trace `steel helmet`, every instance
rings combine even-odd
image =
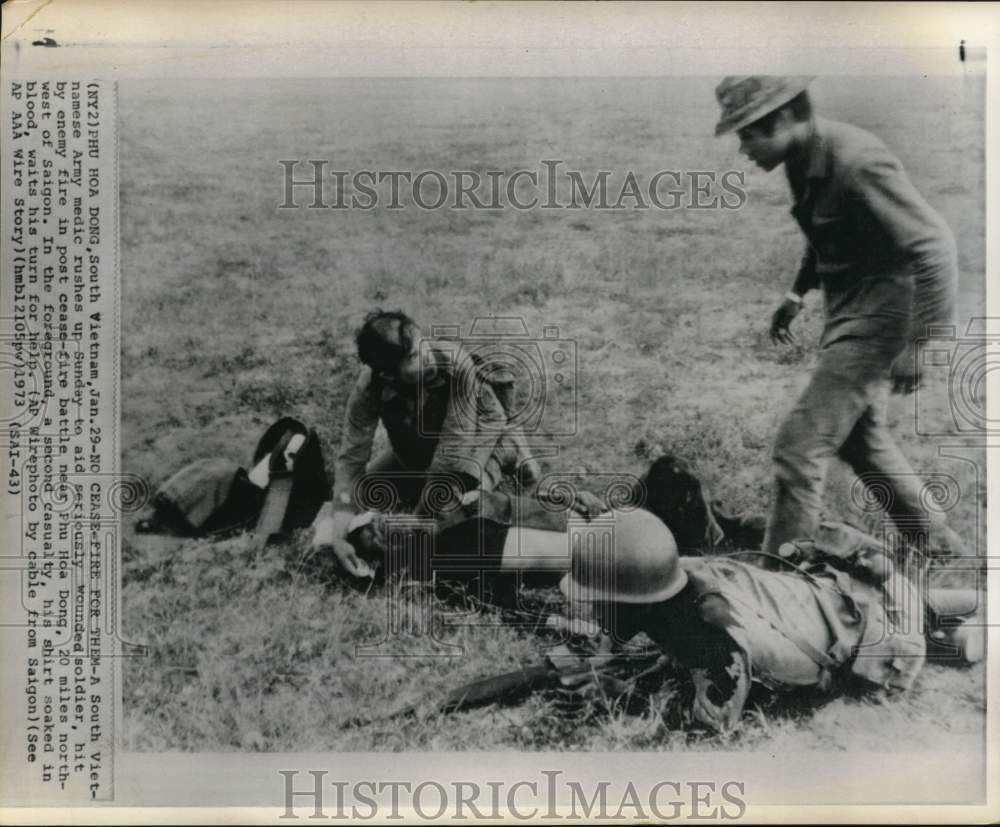
[[[679,553],[673,536],[665,524],[649,511],[640,510],[614,511],[582,524],[578,530],[572,528],[571,572],[560,582],[560,588],[568,598],[585,602],[608,601],[637,604],[661,602],[675,596],[686,585],[687,577],[679,563]]]

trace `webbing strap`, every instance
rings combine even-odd
[[[272,475],[263,507],[255,530],[254,545],[257,549],[263,548],[270,537],[280,531],[284,519],[291,493],[293,482],[292,473],[282,473],[277,475]]]
[[[815,647],[799,634],[789,629],[781,627],[754,607],[734,596],[723,595],[727,600],[735,599],[755,614],[772,628],[791,642],[816,664],[822,668],[831,669],[837,669],[840,665],[826,653]]]
[[[815,647],[795,631],[778,626],[772,619],[767,617],[755,607],[734,596],[736,600],[768,624],[772,628],[791,642],[820,667],[833,670],[839,668],[839,664],[825,652]],[[719,556],[729,557],[741,554],[755,554],[777,559],[811,581],[817,586],[821,585],[817,578],[793,563],[779,555],[763,552],[738,551]],[[824,607],[819,605],[825,620],[829,626],[829,621],[825,614]],[[729,595],[723,595],[727,599],[731,599]]]

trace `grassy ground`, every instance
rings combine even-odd
[[[295,414],[319,429],[329,460],[338,442],[343,404],[356,367],[350,333],[371,306],[401,307],[426,324],[463,324],[488,313],[522,316],[533,333],[553,324],[577,345],[579,433],[557,440],[559,455],[548,467],[585,474],[640,473],[661,450],[690,460],[716,497],[739,509],[764,510],[769,499],[769,447],[777,422],[808,376],[822,314],[816,296],[796,324],[801,345],[777,350],[765,336],[771,310],[790,281],[802,247],[782,175],[747,170],[748,201],[742,210],[610,211],[276,210],[283,193],[279,158],[326,158],[338,169],[537,169],[541,158],[557,158],[589,179],[598,168],[648,179],[658,170],[746,170],[732,140],[713,140],[713,80],[315,81],[209,83],[195,89],[135,82],[122,86],[123,468],[157,484],[190,459],[221,454],[245,463],[259,433],[277,414]],[[655,714],[604,716],[584,725],[555,723],[548,700],[536,696],[517,707],[344,730],[343,721],[537,659],[542,640],[491,617],[443,629],[442,638],[465,646],[464,657],[356,658],[354,644],[372,639],[385,624],[385,595],[363,595],[299,565],[304,542],[254,555],[241,539],[187,543],[128,535],[124,605],[127,636],[150,647],[150,657],[127,662],[125,677],[127,743],[133,749],[711,749],[719,742],[665,731]],[[982,79],[855,79],[819,81],[814,98],[824,113],[872,129],[897,151],[917,185],[954,228],[961,252],[960,320],[981,314],[984,303],[983,99]],[[754,715],[731,748],[918,749],[949,733],[978,745],[984,704],[983,671],[930,666],[911,695],[887,707],[862,698],[842,699],[814,711],[769,708]],[[890,412],[895,431],[918,472],[953,476],[958,493],[950,521],[969,544],[983,549],[985,487],[973,463],[936,455],[941,442],[916,434],[914,399],[894,399]],[[948,430],[947,378],[933,374],[919,397],[920,416]],[[847,473],[835,468],[827,494],[830,514],[874,523],[850,504]]]

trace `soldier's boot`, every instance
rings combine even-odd
[[[926,624],[930,656],[937,660],[971,664],[982,660],[985,655],[985,616],[982,604],[983,595],[975,589],[961,588],[941,588],[931,587],[928,592]]]

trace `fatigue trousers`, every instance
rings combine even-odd
[[[822,349],[818,364],[802,396],[780,426],[773,451],[774,471],[773,499],[762,550],[775,555],[782,543],[798,538],[813,538],[817,527],[828,464],[832,457],[840,457],[862,478],[869,502],[881,503],[900,531],[932,553],[961,554],[961,540],[945,525],[943,515],[926,510],[921,501],[922,482],[889,433],[886,418],[890,387],[889,370],[895,354],[856,340],[844,340]]]

